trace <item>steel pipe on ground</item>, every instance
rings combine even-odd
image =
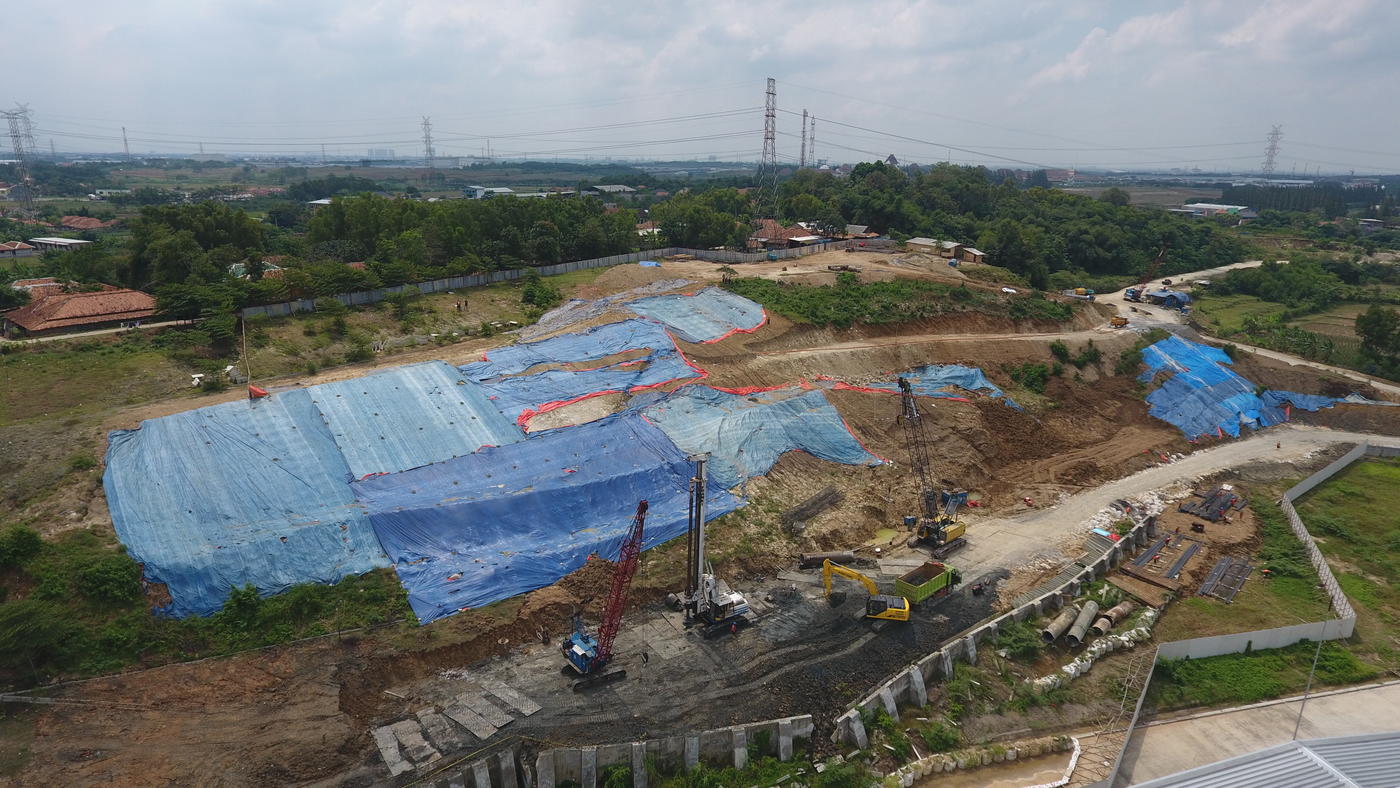
[[[1067,643],[1072,647],[1077,647],[1082,643],[1091,624],[1095,619],[1098,613],[1098,603],[1091,600],[1086,603],[1066,635]]]
[[[1080,612],[1077,606],[1071,604],[1066,606],[1052,622],[1041,631],[1041,638],[1046,643],[1052,643],[1068,630]]]
[[[1113,622],[1108,617],[1099,617],[1090,628],[1090,631],[1099,636],[1107,634],[1114,626]]]
[[[804,553],[800,554],[800,565],[804,568],[808,568],[821,565],[826,560],[830,560],[837,563],[850,563],[856,560],[855,554],[850,551],[837,551],[835,552],[811,553]]]

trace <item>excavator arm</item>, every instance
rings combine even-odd
[[[861,583],[872,597],[879,594],[878,588],[874,581],[865,575],[857,571],[833,562],[828,559],[823,561],[823,581],[825,592],[829,597],[832,589],[832,576],[837,575]]]

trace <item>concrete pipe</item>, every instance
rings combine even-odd
[[[1120,603],[1112,608],[1108,609],[1103,615],[1111,621],[1114,626],[1119,624],[1126,620],[1136,608],[1136,604],[1129,600]]]
[[[1089,629],[1096,635],[1101,636],[1106,634],[1111,630],[1114,625],[1113,621],[1106,616],[1097,619]]]
[[[1042,640],[1047,644],[1052,643],[1068,630],[1079,614],[1079,607],[1069,603],[1050,624],[1041,631]]]
[[[1066,636],[1068,644],[1072,647],[1076,647],[1082,644],[1089,628],[1098,613],[1098,603],[1092,600],[1085,603],[1084,607],[1070,628]]]
[[[855,554],[850,551],[839,551],[835,552],[811,553],[800,553],[800,565],[803,569],[822,565],[823,561],[828,560],[838,563],[850,564],[856,560]]]

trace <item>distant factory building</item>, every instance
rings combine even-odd
[[[53,237],[30,238],[28,243],[42,252],[61,251],[67,251],[92,243],[91,241],[76,239]]]

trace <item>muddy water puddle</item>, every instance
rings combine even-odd
[[[914,783],[915,788],[1021,788],[1055,782],[1062,777],[1070,759],[1070,752],[1042,756],[951,773],[930,776]]]

